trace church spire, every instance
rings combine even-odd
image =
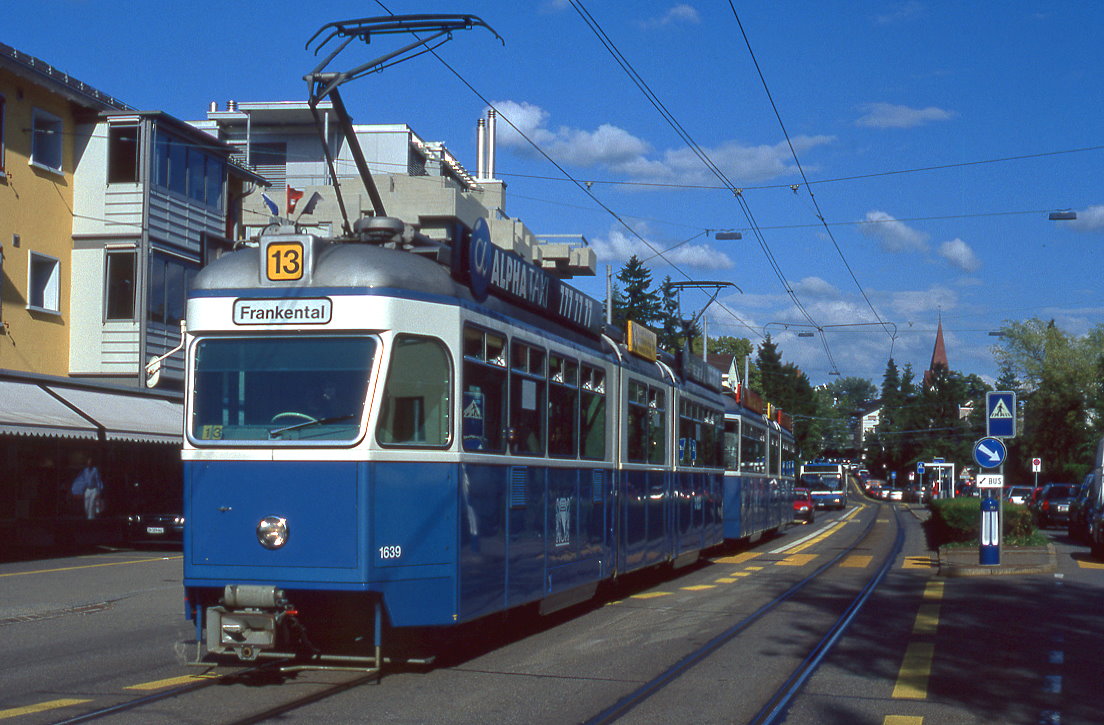
[[[941,366],[946,371],[950,370],[944,338],[940,314],[933,351],[929,368],[924,375],[924,384],[929,387],[932,383],[937,366]]]

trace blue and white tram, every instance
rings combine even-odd
[[[302,652],[379,660],[380,633],[389,628],[449,626],[531,602],[548,611],[589,598],[602,580],[662,562],[687,563],[723,539],[723,405],[719,376],[691,363],[643,357],[603,333],[598,303],[491,243],[484,223],[450,243],[433,242],[392,218],[361,219],[352,238],[333,240],[288,231],[260,237],[259,244],[225,255],[200,272],[189,295],[185,341],[186,369],[184,582],[188,616],[195,621],[197,639],[209,653],[234,655],[244,660]]]
[[[778,421],[783,417],[763,413],[761,401],[744,393],[744,400],[730,399],[726,403],[724,441],[725,473],[724,510],[724,535],[726,539],[755,540],[765,533],[777,531],[794,519],[792,509],[796,450],[792,432]]]

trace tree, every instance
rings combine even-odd
[[[651,273],[634,254],[616,275],[623,288],[613,297],[613,316],[615,324],[624,328],[628,319],[644,325],[650,325],[660,317],[660,294],[651,289],[652,280]]]
[[[681,351],[685,341],[685,335],[684,324],[680,312],[677,288],[673,287],[671,277],[667,276],[662,284],[660,289],[658,322],[659,328],[658,338],[660,347],[674,353]]]
[[[1022,460],[1034,455],[1042,458],[1047,471],[1054,477],[1078,480],[1089,467],[1094,448],[1104,426],[1098,413],[1100,403],[1099,374],[1104,367],[1100,357],[1104,346],[1104,325],[1097,325],[1081,337],[1066,334],[1052,320],[1045,323],[1037,318],[1021,322],[1008,322],[1002,329],[1002,343],[992,351],[1003,372],[1007,370],[1009,378],[1023,380],[1020,397],[1023,407],[1022,441],[1015,448],[1023,450]]]

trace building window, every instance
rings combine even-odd
[[[196,263],[154,251],[150,258],[147,310],[148,318],[151,323],[158,323],[173,327],[178,326],[184,315],[187,292],[199,267]]]
[[[132,250],[107,251],[105,276],[106,284],[105,314],[107,320],[133,320],[135,308],[136,270],[136,252]]]
[[[108,136],[108,183],[116,183],[135,182],[139,181],[138,172],[139,150],[139,128],[135,125],[116,126],[109,127]]]
[[[223,191],[226,166],[222,160],[206,152],[199,147],[162,131],[158,131],[154,147],[154,184],[217,209],[223,209]]]
[[[62,170],[63,128],[61,120],[57,117],[35,108],[33,116],[32,129],[32,145],[31,164],[59,172]]]
[[[28,309],[55,313],[59,313],[59,296],[60,262],[55,258],[31,252],[29,257],[28,286]]]

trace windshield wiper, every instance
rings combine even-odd
[[[269,438],[274,439],[278,436],[288,431],[297,430],[313,426],[333,423],[345,421],[357,418],[357,414],[347,414],[349,415],[334,416],[320,419],[312,420],[275,429],[269,430]]]

